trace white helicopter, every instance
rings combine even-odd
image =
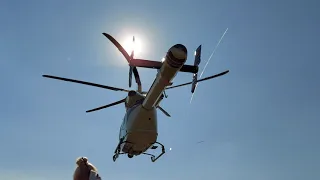
[[[166,97],[165,90],[192,84],[191,92],[194,93],[197,83],[203,81],[211,79],[225,74],[229,72],[228,70],[218,74],[197,80],[198,66],[201,60],[201,45],[195,50],[195,56],[194,65],[185,65],[187,58],[187,48],[181,44],[176,44],[170,48],[161,62],[134,58],[134,50],[132,51],[130,56],[120,44],[110,35],[106,33],[101,33],[106,37],[114,44],[125,57],[129,64],[129,87],[131,87],[132,81],[132,74],[133,72],[138,87],[136,91],[102,85],[88,82],[65,78],[48,75],[43,75],[43,77],[50,78],[77,83],[98,87],[111,90],[127,92],[128,94],[125,98],[113,103],[86,111],[87,112],[91,112],[102,109],[122,103],[124,103],[126,110],[120,129],[119,136],[119,142],[114,152],[113,161],[116,161],[120,154],[126,154],[130,158],[143,154],[151,156],[151,161],[154,162],[165,153],[165,147],[161,143],[157,142],[158,133],[157,120],[157,108],[170,118],[170,115],[159,105],[163,98]],[[148,92],[144,92],[142,91],[140,78],[136,67],[153,68],[158,69],[158,72],[154,81]],[[184,72],[193,73],[193,80],[194,81],[174,86],[172,86],[172,81],[179,71]],[[156,143],[162,147],[162,152],[157,156],[145,152],[149,149],[155,149],[158,147]]]

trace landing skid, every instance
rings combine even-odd
[[[162,143],[156,142],[152,145],[151,149],[156,149],[152,147],[155,147],[154,144],[157,144],[161,146],[162,150],[161,154],[160,154],[156,157],[155,155],[148,153],[140,153],[142,154],[151,156],[151,161],[154,162],[160,158],[165,152],[165,148],[164,145],[160,144]],[[126,153],[120,152],[120,148],[121,144],[126,143],[130,143],[128,142],[122,142],[120,141],[115,151],[115,153],[113,157],[113,159],[114,163],[119,156],[119,155],[128,154]],[[132,158],[132,155],[131,157],[127,156],[130,158]]]
[[[162,150],[161,154],[159,154],[156,158],[154,155],[147,153],[141,153],[143,154],[152,156],[151,157],[151,161],[154,162],[159,158],[165,153],[165,149],[164,145],[160,144],[162,143],[156,142],[153,144],[159,144],[161,146]]]

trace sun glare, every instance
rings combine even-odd
[[[129,56],[131,53],[133,49],[134,51],[134,56],[139,55],[140,55],[142,49],[141,42],[139,39],[140,38],[135,37],[135,42],[133,42],[133,38],[132,36],[127,38],[126,38],[123,44],[124,49],[128,52]]]

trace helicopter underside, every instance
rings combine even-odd
[[[157,114],[156,108],[152,108],[151,110],[147,110],[142,107],[141,104],[137,104],[137,105],[129,109],[127,112],[122,125],[120,129],[119,143],[116,148],[114,158],[113,156],[114,162],[117,158],[119,154],[127,154],[129,158],[143,154],[151,155],[153,160],[155,157],[152,155],[145,152],[149,149],[155,149],[158,147],[153,144],[160,144],[156,142],[158,134],[157,129],[157,117],[156,112]],[[162,147],[162,148],[164,152],[164,147]]]
[[[155,131],[143,131],[135,130],[135,132],[129,132],[125,137],[125,141],[120,146],[121,151],[125,153],[127,153],[131,155],[139,155],[147,150],[156,142],[157,138],[157,132]]]
[[[142,154],[151,156],[151,161],[154,162],[159,158],[165,153],[165,149],[164,145],[158,142],[155,142],[145,147],[143,151],[135,151],[134,148],[138,146],[137,145],[127,141],[120,141],[115,151],[113,158],[114,163],[120,154],[121,155],[127,154],[128,158],[133,158],[131,157],[137,156]],[[157,149],[158,147],[156,144],[160,145],[162,150],[161,154],[160,154],[156,157],[155,155],[145,152],[149,149]],[[121,147],[123,147],[122,150],[121,152]]]

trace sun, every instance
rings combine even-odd
[[[130,55],[133,49],[134,51],[134,57],[136,57],[136,55],[140,55],[141,53],[142,48],[141,41],[140,42],[139,38],[135,37],[135,42],[133,42],[133,36],[130,37],[128,37],[124,40],[123,44],[123,48],[127,51],[127,53]]]

